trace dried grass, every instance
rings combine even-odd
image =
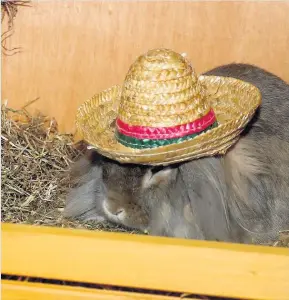
[[[10,56],[20,52],[20,48],[16,47],[9,49],[6,44],[8,39],[12,36],[14,29],[14,20],[18,12],[18,8],[21,7],[29,7],[31,1],[29,0],[2,0],[1,3],[1,24],[7,17],[7,30],[1,34],[1,39],[2,53],[5,55]]]
[[[50,226],[80,228],[95,229],[113,231],[126,231],[125,229],[108,223],[100,225],[95,222],[82,223],[75,221],[68,221],[62,217],[61,212],[65,203],[65,196],[70,185],[70,180],[68,171],[70,164],[82,154],[83,144],[73,145],[72,135],[58,134],[56,122],[40,114],[32,117],[25,109],[15,111],[2,104],[1,111],[1,124],[2,128],[1,139],[1,144],[2,150],[1,154],[2,164],[1,180],[2,212],[2,221],[7,222]]]
[[[279,233],[279,237],[278,242],[277,240],[274,244],[273,242],[273,246],[278,247],[284,247],[289,248],[289,230],[284,230],[286,231],[283,231]]]

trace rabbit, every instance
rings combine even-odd
[[[223,156],[208,157],[190,161],[174,166],[153,168],[140,166],[131,166],[107,161],[103,166],[103,180],[110,194],[118,194],[120,198],[129,198],[131,203],[138,206],[149,218],[148,231],[153,235],[248,243],[268,244],[277,239],[279,231],[289,228],[289,85],[278,77],[256,66],[245,64],[230,64],[208,71],[203,75],[227,76],[247,81],[260,89],[262,96],[262,104],[251,121],[242,133],[239,141]]]
[[[225,212],[221,201],[211,201],[206,202],[200,201],[196,210],[192,209],[190,198],[178,165],[163,167],[153,167],[138,165],[123,164],[104,158],[103,169],[103,182],[108,192],[109,197],[120,199],[124,198],[129,199],[131,205],[135,206],[148,218],[148,224],[141,230],[146,231],[151,235],[183,238],[202,239],[208,239],[228,241],[231,240],[227,226]],[[202,190],[205,194],[209,189],[206,187]],[[209,220],[207,217],[211,214],[215,216]]]
[[[251,83],[259,89],[262,95],[262,103],[251,121],[242,133],[241,138],[224,157],[220,159],[226,182],[226,201],[230,217],[234,219],[242,233],[242,240],[254,243],[272,243],[277,237],[280,230],[289,229],[289,84],[273,74],[256,66],[245,64],[230,64],[208,71],[205,75],[232,77]]]
[[[99,165],[102,170],[102,182],[106,196],[102,206],[106,218],[128,227],[148,231],[150,235],[243,243],[270,244],[278,237],[278,232],[289,227],[289,85],[278,77],[256,66],[245,64],[230,64],[207,71],[204,75],[228,76],[252,83],[260,89],[262,96],[262,104],[251,121],[242,133],[239,141],[223,156],[207,157],[185,162],[171,166],[162,167],[122,164],[104,157],[99,156]]]
[[[88,152],[76,162],[72,166],[70,170],[71,182],[73,186],[70,190],[66,198],[66,203],[63,212],[63,216],[66,218],[77,219],[83,221],[87,221],[94,220],[98,222],[103,222],[106,220],[102,206],[105,199],[105,194],[102,182],[102,170],[96,155],[90,151]]]
[[[115,192],[110,189],[107,193],[107,187],[103,184],[103,169],[102,167],[105,162],[105,159],[95,151],[89,149],[79,160],[75,162],[70,170],[71,179],[74,186],[70,189],[66,199],[66,204],[62,215],[67,218],[77,219],[83,221],[95,220],[100,223],[107,222],[107,221],[133,229],[137,229],[146,232],[147,224],[148,222],[147,215],[140,210],[138,206],[127,198],[121,197]],[[119,182],[114,182],[117,187]],[[105,177],[107,173],[104,174]]]
[[[144,173],[147,168],[146,166],[135,166],[130,164],[122,166],[119,163],[103,157],[102,164],[102,172],[103,176],[102,178],[106,192],[106,200],[103,204],[103,209],[108,219],[123,226],[133,229],[137,229],[146,232],[148,225],[148,215],[146,210],[141,207],[139,202],[136,200],[141,189],[141,180]]]

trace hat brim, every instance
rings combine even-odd
[[[215,113],[218,122],[218,126],[189,140],[178,143],[150,149],[134,149],[126,147],[118,143],[115,137],[115,122],[119,105],[121,92],[121,86],[114,86],[100,93],[95,95],[90,99],[84,102],[78,109],[76,117],[76,125],[77,129],[85,141],[98,151],[102,155],[122,163],[130,163],[152,165],[166,165],[203,157],[221,154],[225,154],[228,149],[237,142],[242,131],[253,116],[256,110],[261,103],[261,94],[258,88],[253,85],[234,78],[213,76],[200,76],[199,79],[206,89],[209,96],[210,103]]]

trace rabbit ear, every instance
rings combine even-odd
[[[63,216],[67,218],[77,218],[86,213],[94,211],[96,213],[99,211],[101,211],[102,203],[105,197],[102,182],[99,177],[100,175],[98,168],[94,167],[96,170],[93,169],[88,173],[82,176],[78,183],[76,187],[70,189],[66,198],[66,204],[63,212]]]
[[[173,169],[169,168],[164,168],[166,169],[162,169],[159,171],[157,171],[153,169],[148,170],[143,179],[142,186],[145,189],[147,189],[153,186],[158,186],[162,184],[166,184],[169,183],[172,177]]]
[[[100,154],[93,150],[87,150],[86,153],[77,160],[71,164],[70,169],[70,176],[73,181],[77,181],[82,179],[80,178],[88,175],[92,170],[100,170],[102,166],[102,160],[103,160]],[[100,175],[100,171],[98,171],[99,173]]]

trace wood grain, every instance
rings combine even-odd
[[[9,224],[2,224],[2,273],[8,274],[94,283],[155,290],[159,290],[247,299],[288,300],[289,290],[289,249],[198,241],[107,232],[96,232],[85,230],[68,229]]]
[[[31,8],[20,8],[15,20],[15,33],[7,41],[9,48],[21,46],[23,52],[10,56],[2,56],[2,100],[7,99],[10,107],[18,108],[39,96],[39,100],[31,106],[32,112],[36,109],[55,118],[59,123],[61,131],[74,132],[74,118],[77,107],[85,100],[101,90],[122,82],[129,67],[136,57],[152,48],[167,47],[179,52],[187,52],[198,74],[218,65],[234,62],[244,62],[256,64],[280,76],[289,82],[289,1],[283,1],[129,1],[62,1],[52,0],[50,1],[34,1]]]
[[[60,285],[46,284],[26,282],[22,282],[2,280],[1,284],[2,288],[1,299],[4,300],[74,300],[142,300],[177,300],[181,299],[178,297],[151,295],[140,293],[117,291],[101,290],[89,288],[83,288]],[[189,299],[194,300],[194,297]]]

